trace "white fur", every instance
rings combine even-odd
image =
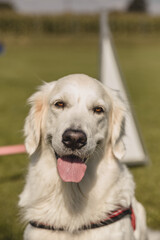
[[[141,204],[137,202],[134,196],[134,182],[131,175],[125,166],[121,164],[119,160],[123,157],[125,148],[122,139],[123,139],[125,122],[125,106],[115,93],[105,87],[98,81],[82,74],[74,74],[63,78],[55,82],[43,85],[29,100],[31,107],[30,113],[26,119],[25,127],[26,147],[31,159],[25,187],[20,197],[19,205],[22,210],[22,214],[24,221],[28,222],[32,220],[59,228],[63,227],[67,231],[55,231],[39,229],[33,227],[28,224],[25,231],[24,236],[25,240],[109,240],[147,240],[147,232],[145,222],[145,212]],[[80,183],[67,183],[62,181],[58,174],[56,162],[55,151],[61,156],[68,154],[75,154],[82,158],[88,157],[86,174]],[[91,230],[78,231],[83,225],[88,225],[92,222],[96,223],[106,218],[110,212],[116,210],[120,206],[125,208],[130,206],[131,204],[133,208],[136,216],[136,229],[134,232],[132,227],[129,215],[114,224]],[[81,129],[87,134],[87,144],[82,148],[73,152],[65,147],[61,141],[63,132],[68,128]],[[63,109],[56,109],[55,104],[56,100],[62,100],[67,104]],[[97,114],[92,111],[95,106],[101,106],[105,109],[103,113]],[[48,136],[52,136],[49,143]]]

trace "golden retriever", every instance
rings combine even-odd
[[[29,100],[31,108],[24,127],[26,149],[30,156],[31,161],[29,167],[25,188],[20,196],[19,206],[21,207],[23,219],[27,224],[24,234],[24,240],[140,240],[147,240],[147,230],[145,220],[145,212],[141,204],[137,202],[134,196],[134,189],[135,185],[132,176],[124,165],[119,161],[123,158],[125,151],[125,147],[123,143],[123,137],[125,133],[125,105],[115,92],[105,87],[98,81],[84,74],[73,74],[43,85],[39,89]]]

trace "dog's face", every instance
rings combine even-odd
[[[32,107],[29,115],[26,121],[25,127],[26,143],[26,148],[31,155],[43,141],[47,147],[51,148],[54,156],[53,159],[56,159],[58,172],[63,181],[70,182],[80,182],[84,176],[86,170],[87,164],[95,154],[98,154],[98,148],[102,153],[107,146],[112,148],[113,155],[118,158],[122,156],[124,148],[121,139],[123,135],[124,115],[124,109],[122,104],[118,104],[119,101],[108,92],[103,85],[96,80],[84,75],[77,75],[68,76],[57,81],[43,86],[42,89],[31,97],[31,101]]]

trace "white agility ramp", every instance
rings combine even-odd
[[[124,141],[126,148],[126,154],[123,160],[126,164],[131,165],[135,165],[146,164],[148,161],[148,157],[144,148],[141,137],[136,125],[134,115],[133,117],[133,112],[130,105],[127,94],[118,65],[115,55],[112,42],[108,24],[107,21],[106,13],[102,12],[100,20],[101,38],[100,42],[101,46],[100,69],[100,80],[107,86],[114,90],[119,91],[120,94],[126,103],[127,105],[128,113],[127,111],[126,124],[126,135]]]

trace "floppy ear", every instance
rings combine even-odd
[[[39,145],[41,140],[41,136],[42,120],[45,108],[46,96],[47,91],[48,93],[48,88],[50,85],[50,83],[46,83],[38,89],[40,90],[38,91],[29,98],[28,101],[29,105],[31,105],[31,108],[27,117],[25,121],[24,130],[25,141],[25,145],[27,152],[31,155],[35,152]]]
[[[123,138],[125,134],[125,115],[126,109],[124,104],[120,98],[121,97],[115,96],[113,98],[112,115],[112,127],[111,138],[112,152],[115,157],[120,160],[121,159],[124,157],[125,151],[125,146],[123,140]]]
[[[35,152],[40,142],[41,134],[41,127],[43,108],[43,101],[42,92],[38,92],[36,93],[30,97],[28,101],[31,106],[31,108],[27,117],[25,121],[24,129],[25,141],[25,145],[27,152],[31,155]]]

